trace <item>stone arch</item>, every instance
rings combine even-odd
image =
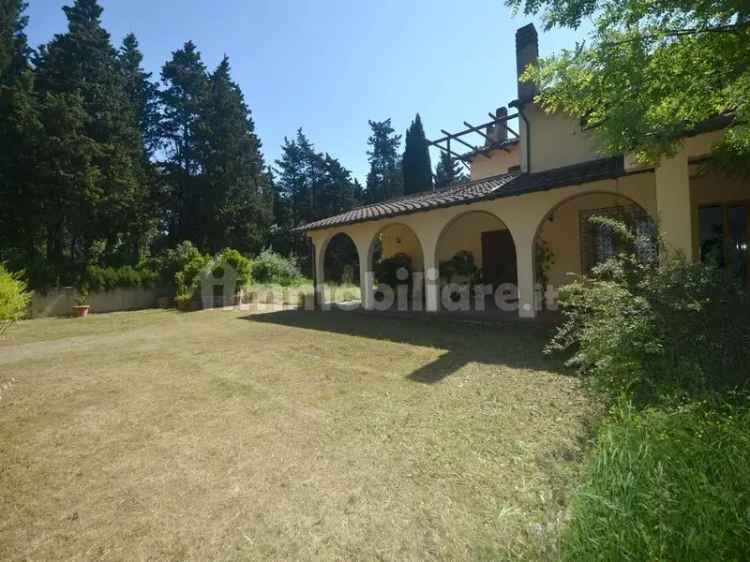
[[[354,239],[348,232],[339,231],[331,235],[324,243],[321,254],[323,278],[321,281],[331,281],[335,283],[359,284],[360,268],[359,259],[359,250]]]
[[[424,268],[424,251],[422,242],[414,229],[410,226],[401,222],[393,222],[382,226],[373,234],[369,244],[368,255],[368,269],[373,270],[375,260],[378,258],[378,242],[383,243],[386,247],[381,249],[386,257],[398,253],[399,249],[411,257],[418,259],[416,265]],[[388,235],[384,241],[384,235]]]
[[[423,278],[425,263],[425,255],[423,243],[416,231],[406,223],[400,222],[391,222],[381,227],[371,236],[367,254],[367,273],[372,273],[375,283],[383,283],[383,279],[378,280],[378,266],[383,259],[395,257],[400,254],[404,254],[409,257],[411,275],[408,279],[410,285],[415,279],[419,282],[418,291],[423,292]]]
[[[572,280],[569,274],[579,275],[587,269],[585,255],[586,250],[582,247],[585,235],[582,223],[587,215],[595,214],[599,211],[604,215],[620,213],[624,216],[634,216],[641,220],[648,221],[650,229],[655,223],[654,219],[638,201],[618,191],[593,190],[568,196],[559,201],[543,214],[534,231],[533,241],[534,247],[534,275],[536,283],[547,284],[558,287]]]
[[[451,218],[441,229],[436,240],[434,262],[439,267],[441,263],[451,259],[458,251],[468,251],[472,253],[476,266],[481,269],[485,269],[491,264],[485,264],[485,260],[484,251],[501,244],[506,247],[507,255],[498,257],[505,257],[505,263],[494,264],[508,266],[512,278],[494,278],[498,271],[483,271],[484,279],[496,284],[507,282],[517,284],[516,259],[516,242],[509,225],[496,214],[484,209],[477,209],[462,212]],[[491,239],[492,233],[505,233],[496,240]],[[492,256],[494,263],[498,256]]]

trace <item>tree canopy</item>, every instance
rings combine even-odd
[[[316,149],[300,130],[294,140],[286,140],[275,171],[266,164],[251,110],[239,85],[233,80],[230,60],[225,56],[213,70],[207,67],[197,46],[189,40],[171,54],[156,82],[145,69],[137,38],[130,33],[117,48],[102,24],[102,9],[97,0],[73,0],[63,8],[68,28],[34,51],[28,46],[24,0],[0,0],[0,129],[3,133],[0,154],[0,261],[23,276],[33,290],[64,285],[83,286],[92,271],[148,269],[156,255],[189,242],[201,254],[216,254],[228,246],[246,254],[257,254],[269,246],[284,253],[307,257],[305,239],[293,227],[344,211],[364,201],[364,189],[335,157]],[[400,142],[389,121],[371,122],[369,194],[376,201],[402,193],[402,171],[398,154]]]
[[[304,261],[307,256],[304,238],[301,233],[291,231],[294,227],[345,211],[360,203],[362,196],[362,188],[357,182],[352,180],[351,174],[338,160],[327,153],[319,152],[300,128],[293,140],[285,139],[281,158],[276,161],[276,175],[274,199],[275,230],[272,240],[273,247],[278,251],[304,257],[302,267],[307,269],[310,264]]]
[[[557,26],[578,28],[584,19],[592,19],[594,23],[591,40],[540,62],[527,72],[540,87],[539,101],[548,111],[564,111],[581,117],[606,152],[631,152],[644,161],[652,161],[662,155],[672,154],[681,138],[719,116],[731,123],[724,141],[715,149],[716,161],[732,172],[750,173],[750,128],[747,121],[750,103],[750,4],[743,0],[506,0],[507,4],[530,14],[542,13],[547,29]]]
[[[28,68],[30,52],[25,31],[24,31],[29,19],[23,15],[28,3],[22,0],[0,0],[0,85],[7,84]]]
[[[368,140],[369,149],[367,153],[370,165],[366,185],[366,202],[371,203],[386,200],[403,194],[403,178],[400,159],[398,155],[402,136],[395,134],[390,118],[383,121],[368,121],[371,128],[371,135]]]
[[[440,158],[436,167],[435,178],[435,188],[445,187],[456,184],[464,183],[469,180],[463,172],[460,162],[452,157],[448,152],[441,151]]]

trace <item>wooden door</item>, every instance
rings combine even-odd
[[[510,283],[517,284],[516,253],[513,239],[508,229],[483,232],[481,236],[482,246],[482,259],[483,281],[496,287],[504,283]]]

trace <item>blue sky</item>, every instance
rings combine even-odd
[[[583,38],[581,31],[558,30],[543,34],[538,20],[511,13],[501,0],[476,0],[469,2],[442,0],[380,0],[372,3],[347,0],[99,0],[104,9],[103,22],[117,46],[127,32],[135,32],[144,53],[146,69],[158,77],[161,66],[186,40],[194,40],[209,68],[215,67],[226,53],[230,58],[234,80],[240,84],[254,117],[267,160],[277,159],[284,136],[293,136],[300,125],[318,148],[335,156],[361,180],[367,175],[368,119],[380,120],[390,117],[396,130],[403,133],[416,112],[421,114],[428,138],[440,137],[440,129],[459,130],[464,120],[474,123],[487,121],[487,112],[514,99],[516,91],[514,33],[517,28],[534,20],[540,33],[540,52],[542,56],[570,47]],[[66,23],[61,7],[73,0],[30,0],[28,36],[34,48],[65,29]]]

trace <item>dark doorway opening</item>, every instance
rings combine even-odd
[[[483,282],[491,285],[495,288],[502,284],[507,283],[517,284],[517,269],[515,245],[511,234],[508,229],[482,232],[481,236],[482,250],[482,262]]]

